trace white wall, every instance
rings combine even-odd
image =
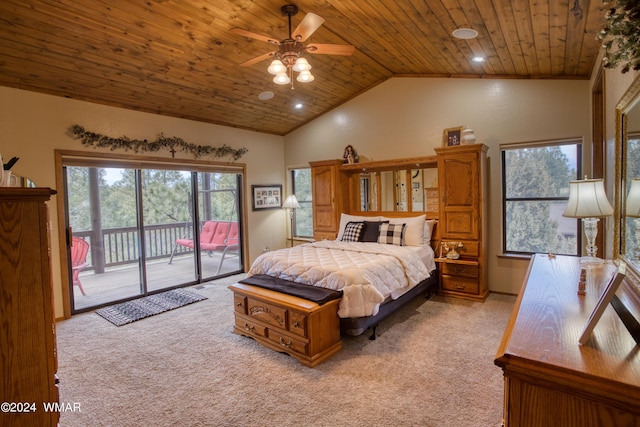
[[[55,188],[54,149],[96,151],[91,147],[85,147],[66,133],[72,124],[78,124],[91,131],[114,137],[126,136],[133,139],[154,139],[160,134],[179,137],[192,144],[219,146],[226,144],[234,148],[246,147],[249,151],[237,162],[246,164],[248,193],[252,184],[285,184],[284,147],[283,137],[198,122],[150,114],[8,88],[0,86],[0,152],[6,161],[14,156],[21,158],[12,170],[17,175],[29,177],[39,186]],[[251,195],[247,194],[249,257],[252,262],[267,245],[273,249],[285,246],[285,229],[288,219],[283,210],[274,210],[251,212]],[[63,317],[61,274],[65,268],[59,264],[57,203],[61,200],[59,193],[50,204],[55,309],[56,317]],[[158,157],[170,157],[170,153],[157,153],[143,155]],[[177,158],[192,159],[188,153],[176,153]],[[211,158],[215,163],[229,159]]]
[[[581,80],[458,79],[402,77],[389,80],[293,132],[285,136],[285,163],[289,165],[324,159],[341,158],[345,146],[352,143],[362,160],[381,160],[434,154],[433,148],[441,146],[443,129],[462,125],[475,129],[478,142],[489,146],[490,169],[489,178],[489,288],[493,291],[515,293],[519,291],[529,260],[500,257],[502,249],[502,225],[500,144],[578,137],[583,139],[585,147],[585,158],[590,158],[591,133],[590,120],[590,81]],[[585,173],[591,172],[585,163]]]

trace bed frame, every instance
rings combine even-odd
[[[379,306],[379,311],[376,315],[356,318],[340,318],[340,328],[342,334],[353,336],[358,336],[365,332],[367,329],[371,328],[373,334],[368,339],[375,340],[377,336],[376,333],[377,326],[386,318],[414,299],[423,294],[427,299],[438,290],[438,279],[439,275],[437,270],[434,270],[429,278],[425,279],[409,291],[394,300],[390,299]]]
[[[371,327],[372,335],[368,338],[376,340],[376,329],[379,323],[409,302],[423,294],[427,299],[438,290],[438,271],[434,270],[429,278],[424,280],[407,292],[396,299],[389,299],[380,305],[377,315],[354,318],[340,318],[340,332],[345,335],[358,336]],[[240,284],[255,286],[282,294],[304,299],[322,305],[329,301],[341,298],[342,292],[329,289],[305,285],[287,280],[264,275],[256,275],[239,281]]]

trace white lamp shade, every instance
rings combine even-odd
[[[314,76],[307,70],[303,71],[297,76],[297,81],[305,83],[306,82],[310,82],[314,80]]]
[[[295,209],[300,208],[300,206],[295,195],[289,195],[285,200],[282,206],[283,208],[288,209]]]
[[[278,59],[274,59],[268,68],[268,72],[273,75],[276,75],[283,72],[286,72],[286,68],[282,62],[282,61]]]
[[[290,83],[291,81],[290,77],[287,75],[286,71],[283,71],[275,76],[273,79],[273,82],[280,85],[285,85]]]
[[[293,68],[294,71],[299,72],[307,71],[311,69],[311,66],[305,58],[301,57],[300,57],[298,58],[297,58],[292,68]]]
[[[630,188],[625,203],[626,207],[625,211],[627,217],[640,217],[640,178],[632,178]]]
[[[613,214],[613,209],[608,200],[605,192],[603,179],[586,179],[581,181],[571,181],[569,189],[570,190],[568,204],[563,216],[567,217],[582,218],[593,218],[609,216]]]

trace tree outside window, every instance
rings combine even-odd
[[[291,169],[292,192],[297,198],[300,208],[294,210],[294,228],[291,233],[295,237],[311,238],[313,234],[312,190],[311,177],[311,168],[303,168],[299,169]]]
[[[505,253],[518,254],[547,253],[578,255],[581,241],[577,219],[562,217],[569,195],[569,181],[581,178],[581,143],[565,141],[553,144],[520,146],[514,145],[502,148],[503,196],[503,248]]]

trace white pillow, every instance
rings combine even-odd
[[[338,234],[336,240],[341,240],[346,226],[348,222],[376,221],[380,220],[380,216],[362,216],[352,215],[341,213],[341,215]]]
[[[425,239],[425,228],[426,214],[414,217],[396,218],[391,218],[381,217],[381,220],[389,220],[390,224],[406,224],[406,227],[404,231],[404,238],[403,245],[408,246],[416,246],[423,247]]]
[[[431,238],[435,224],[436,224],[436,220],[427,220],[425,221],[424,234],[424,238],[423,245],[426,246],[430,246],[431,244]]]

